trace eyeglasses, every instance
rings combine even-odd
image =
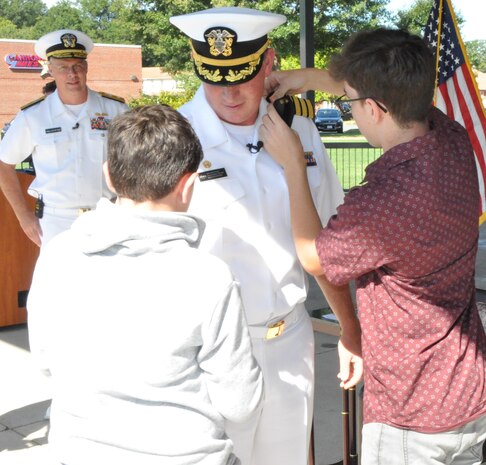
[[[85,62],[81,62],[75,64],[71,66],[63,65],[50,64],[50,67],[53,67],[58,73],[63,74],[71,74],[69,73],[77,74],[85,72],[87,68],[87,63]]]
[[[342,114],[346,114],[351,112],[352,108],[351,107],[350,102],[364,100],[369,99],[373,100],[376,104],[383,112],[387,113],[388,111],[385,106],[372,97],[363,97],[351,99],[345,99],[346,95],[344,94],[337,98],[333,103],[338,107]]]

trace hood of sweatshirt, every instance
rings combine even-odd
[[[74,223],[71,230],[77,237],[81,251],[87,255],[92,254],[137,256],[147,253],[165,252],[176,247],[198,247],[205,226],[202,220],[190,214],[176,212],[156,211],[143,211],[114,204],[106,199],[100,199],[95,210],[83,214]]]

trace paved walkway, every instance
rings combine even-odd
[[[47,379],[40,374],[35,367],[28,348],[28,334],[26,324],[12,327],[0,328],[0,465],[52,465],[48,458],[47,434],[49,425],[44,416],[51,397],[50,387]],[[316,393],[314,426],[315,430],[316,465],[328,465],[337,463],[342,459],[341,402],[341,393],[336,376],[338,371],[337,346],[337,337],[316,332]],[[316,314],[327,305],[315,282],[311,279],[311,291],[306,305],[310,312]],[[478,266],[486,283],[486,244]],[[477,291],[478,300],[486,307],[486,289]],[[486,239],[486,228],[482,236]]]
[[[28,349],[28,336],[26,324],[12,327],[0,329],[0,374],[1,378],[0,397],[0,465],[52,465],[49,459],[47,441],[48,423],[44,417],[51,395],[48,380],[37,372]],[[341,461],[341,394],[336,376],[338,368],[336,348],[337,337],[316,333],[316,390],[315,427],[316,449],[316,465],[326,465]]]

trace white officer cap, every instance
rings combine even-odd
[[[76,58],[85,59],[90,51],[92,50],[94,45],[92,41],[87,35],[80,31],[74,30],[64,29],[62,30],[54,31],[47,34],[38,39],[35,45],[35,51],[38,56],[44,59],[55,58]]]
[[[170,21],[191,39],[192,53],[196,75],[203,81],[212,84],[227,86],[237,84],[251,80],[259,71],[263,63],[262,56],[271,43],[266,34],[286,21],[286,16],[242,7],[222,7],[209,9],[184,15],[171,17]]]

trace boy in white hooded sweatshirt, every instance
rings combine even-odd
[[[200,219],[186,213],[202,152],[198,139],[185,118],[171,108],[159,105],[139,108],[119,116],[111,122],[108,139],[108,160],[104,171],[110,187],[118,196],[115,205],[102,198],[95,210],[81,215],[71,229],[61,234],[46,246],[37,263],[28,301],[30,344],[42,368],[51,372],[54,385],[49,441],[55,463],[70,465],[187,464],[230,465],[239,463],[224,430],[225,419],[241,423],[258,414],[262,396],[262,376],[253,356],[237,284],[222,260],[196,249],[205,225]]]

